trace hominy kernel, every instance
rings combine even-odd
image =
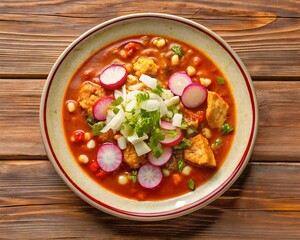
[[[207,87],[211,84],[211,80],[207,78],[200,78],[200,83],[206,87]]]
[[[182,171],[182,174],[187,176],[190,175],[190,174],[192,170],[192,168],[191,167],[187,165],[187,166],[184,167]]]
[[[120,175],[118,178],[118,180],[119,184],[124,185],[128,183],[128,179],[127,176],[123,175]]]
[[[87,141],[91,140],[92,138],[92,134],[90,132],[86,132],[84,135],[84,140]]]
[[[179,64],[179,56],[177,55],[173,55],[171,59],[171,62],[173,66],[175,66]]]
[[[85,164],[89,162],[89,158],[85,155],[83,154],[79,156],[78,159],[79,162]]]
[[[158,40],[156,44],[157,47],[160,48],[165,46],[166,44],[166,40],[162,38]]]
[[[87,148],[91,149],[95,148],[96,144],[94,140],[93,139],[91,140],[87,143]]]
[[[156,46],[158,41],[158,39],[154,39],[152,43],[154,43],[152,44]]]
[[[196,66],[200,63],[201,59],[197,56],[193,58],[193,62],[195,66]]]
[[[165,168],[161,171],[163,171],[163,175],[166,177],[170,176],[170,170]]]
[[[69,101],[67,104],[68,111],[71,113],[75,111],[76,109],[76,105],[73,101]]]
[[[204,128],[203,127],[202,132],[205,138],[206,137],[208,139],[210,139],[212,137],[211,130],[208,128]]]
[[[196,73],[196,71],[194,67],[190,66],[188,66],[187,69],[187,74],[190,76],[194,76]]]

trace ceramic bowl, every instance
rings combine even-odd
[[[212,31],[197,23],[177,16],[163,14],[147,13],[122,16],[103,23],[86,32],[78,38],[63,52],[54,65],[47,79],[42,96],[40,110],[40,119],[41,133],[47,154],[58,174],[73,191],[86,202],[107,213],[123,218],[145,221],[162,220],[180,216],[202,208],[220,196],[234,183],[246,166],[251,154],[256,137],[258,122],[258,112],[257,103],[251,79],[244,65],[240,59],[227,43]],[[102,47],[117,40],[127,37],[142,34],[164,35],[183,41],[200,49],[216,63],[229,81],[235,98],[237,117],[234,142],[225,162],[220,169],[211,179],[191,193],[166,200],[158,201],[139,201],[127,199],[114,194],[106,190],[90,179],[82,170],[78,164],[74,164],[74,159],[67,145],[62,124],[62,113],[64,93],[73,74],[82,63],[92,54]]]

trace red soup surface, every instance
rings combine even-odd
[[[87,59],[72,77],[65,93],[63,112],[64,129],[68,145],[74,157],[74,164],[79,164],[84,172],[100,185],[113,193],[127,198],[141,200],[159,200],[172,198],[193,191],[213,176],[222,165],[230,149],[234,136],[235,120],[235,107],[234,98],[227,79],[213,61],[201,51],[181,41],[163,36],[148,35],[131,37],[117,41],[101,49]],[[148,180],[157,182],[154,187],[148,188],[140,184],[146,179],[138,179],[140,168],[146,164],[151,164],[148,160],[148,154],[152,152],[157,156],[162,154],[161,150],[164,145],[159,143],[167,135],[171,140],[168,145],[172,145],[178,141],[176,145],[167,147],[172,151],[171,157],[164,160],[162,165],[154,168],[163,176],[161,181],[157,175],[149,172],[145,175]],[[97,154],[100,147],[108,143],[113,143],[122,154],[121,165],[111,172],[105,171],[98,165]],[[200,94],[208,94],[203,103],[193,108],[186,108],[185,105],[197,103],[197,96],[193,97],[194,92],[188,93],[184,97],[173,94],[179,89],[188,88],[181,85],[195,83],[200,84]],[[121,96],[104,108],[100,106],[104,113],[105,119],[100,121],[94,118],[93,109],[99,100],[109,97],[115,100],[117,96]],[[115,129],[111,128],[105,132],[100,132],[120,111],[124,111],[123,123]],[[100,81],[99,76],[106,68],[110,68],[105,81],[117,82],[125,77],[118,87],[111,83],[108,90]],[[111,165],[118,158],[113,149],[112,154],[106,154],[102,160]],[[142,141],[148,146],[144,149],[129,137],[137,133],[141,135],[136,138],[137,143]],[[160,127],[160,121],[168,122],[173,130],[165,130]],[[155,87],[141,80],[146,76],[156,83]],[[174,79],[169,83],[176,73],[181,73],[180,77]],[[138,139],[143,134],[147,135],[146,139]],[[148,103],[152,103],[157,107],[151,108]],[[129,92],[136,92],[132,98]],[[117,65],[123,68],[113,68]],[[164,114],[162,109],[167,110]]]

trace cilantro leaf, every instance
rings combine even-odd
[[[151,91],[151,92],[160,96],[161,96],[161,95],[163,92],[163,87],[159,84],[157,84],[156,88]]]
[[[190,140],[189,140],[185,138],[179,143],[179,144],[173,147],[174,149],[178,150],[186,148],[191,146]]]
[[[94,119],[93,115],[88,115],[88,116],[86,120],[87,123],[91,128],[93,124],[94,125],[97,121]]]
[[[225,83],[225,79],[222,77],[217,77],[217,81],[219,85],[223,85]]]
[[[141,93],[143,92],[139,93],[135,96],[136,98],[137,104],[139,104],[144,101],[151,99],[150,98],[149,94],[147,92],[143,93]]]
[[[119,105],[123,102],[123,98],[119,96],[117,99],[111,102],[110,101],[110,106],[115,107]]]
[[[233,127],[229,124],[228,123],[224,123],[221,128],[221,134],[224,135],[229,133],[233,131]]]
[[[173,50],[175,55],[178,55],[182,57],[183,55],[184,57],[184,54],[182,50],[182,47],[178,45],[173,45],[171,49]]]
[[[132,175],[127,175],[127,178],[133,182],[134,184],[137,180],[137,176],[138,172],[137,170],[133,170],[131,174]]]
[[[162,148],[158,146],[158,143],[163,140],[164,140],[165,137],[163,133],[157,128],[151,132],[151,136],[149,140],[149,146],[152,150],[154,154],[155,157],[158,158],[162,155]]]

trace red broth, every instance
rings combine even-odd
[[[236,118],[234,98],[227,80],[216,64],[207,56],[199,50],[183,42],[167,37],[153,36],[139,36],[127,38],[113,43],[101,49],[87,59],[73,75],[67,88],[65,94],[63,112],[63,117],[64,129],[68,145],[74,157],[74,164],[79,164],[83,171],[87,174],[100,185],[110,191],[125,198],[141,200],[158,200],[167,199],[181,195],[191,191],[188,186],[189,180],[193,180],[196,188],[203,184],[215,174],[222,165],[230,149],[234,136],[234,131],[229,134],[222,135],[219,129],[210,129],[212,137],[208,140],[210,145],[214,144],[217,138],[222,138],[222,146],[213,152],[218,166],[214,168],[200,167],[185,161],[185,165],[189,165],[192,170],[190,174],[186,176],[178,172],[171,171],[169,176],[164,176],[160,185],[154,189],[145,189],[137,182],[129,181],[124,185],[118,184],[118,178],[120,174],[127,175],[133,171],[126,163],[122,163],[121,167],[111,173],[105,173],[99,170],[92,172],[93,167],[91,165],[95,162],[98,149],[102,143],[97,136],[92,136],[91,132],[91,128],[87,123],[83,110],[77,103],[80,88],[82,83],[88,81],[99,85],[99,75],[105,68],[113,63],[123,64],[127,69],[129,74],[136,74],[131,65],[138,57],[143,56],[151,57],[159,67],[156,78],[160,81],[164,88],[167,88],[169,78],[173,73],[186,70],[188,66],[193,66],[196,70],[196,74],[190,78],[195,82],[199,82],[199,78],[207,78],[211,80],[208,90],[218,93],[229,105],[229,109],[227,117],[227,121],[234,129]],[[171,59],[174,53],[171,48],[174,44],[181,46],[185,56],[180,57],[180,63],[174,67],[171,63]],[[72,138],[74,132],[80,130],[86,134],[86,139],[76,142]],[[198,114],[201,110],[204,117],[207,105],[205,102],[199,107],[195,109],[189,109],[189,114]],[[153,44],[153,40],[159,38],[164,38],[167,43],[164,47],[157,47]],[[139,49],[129,50],[124,51],[124,46],[129,43],[139,43]],[[205,117],[196,130],[201,134],[201,129],[209,126]],[[68,101],[74,101],[76,107],[75,111],[70,113],[67,107]],[[90,137],[96,142],[96,147],[92,149],[87,148],[87,143]],[[85,164],[79,163],[77,159],[83,154],[90,160]],[[220,77],[226,80],[224,84],[219,84],[217,80]],[[109,95],[113,94],[110,90],[105,92]]]

